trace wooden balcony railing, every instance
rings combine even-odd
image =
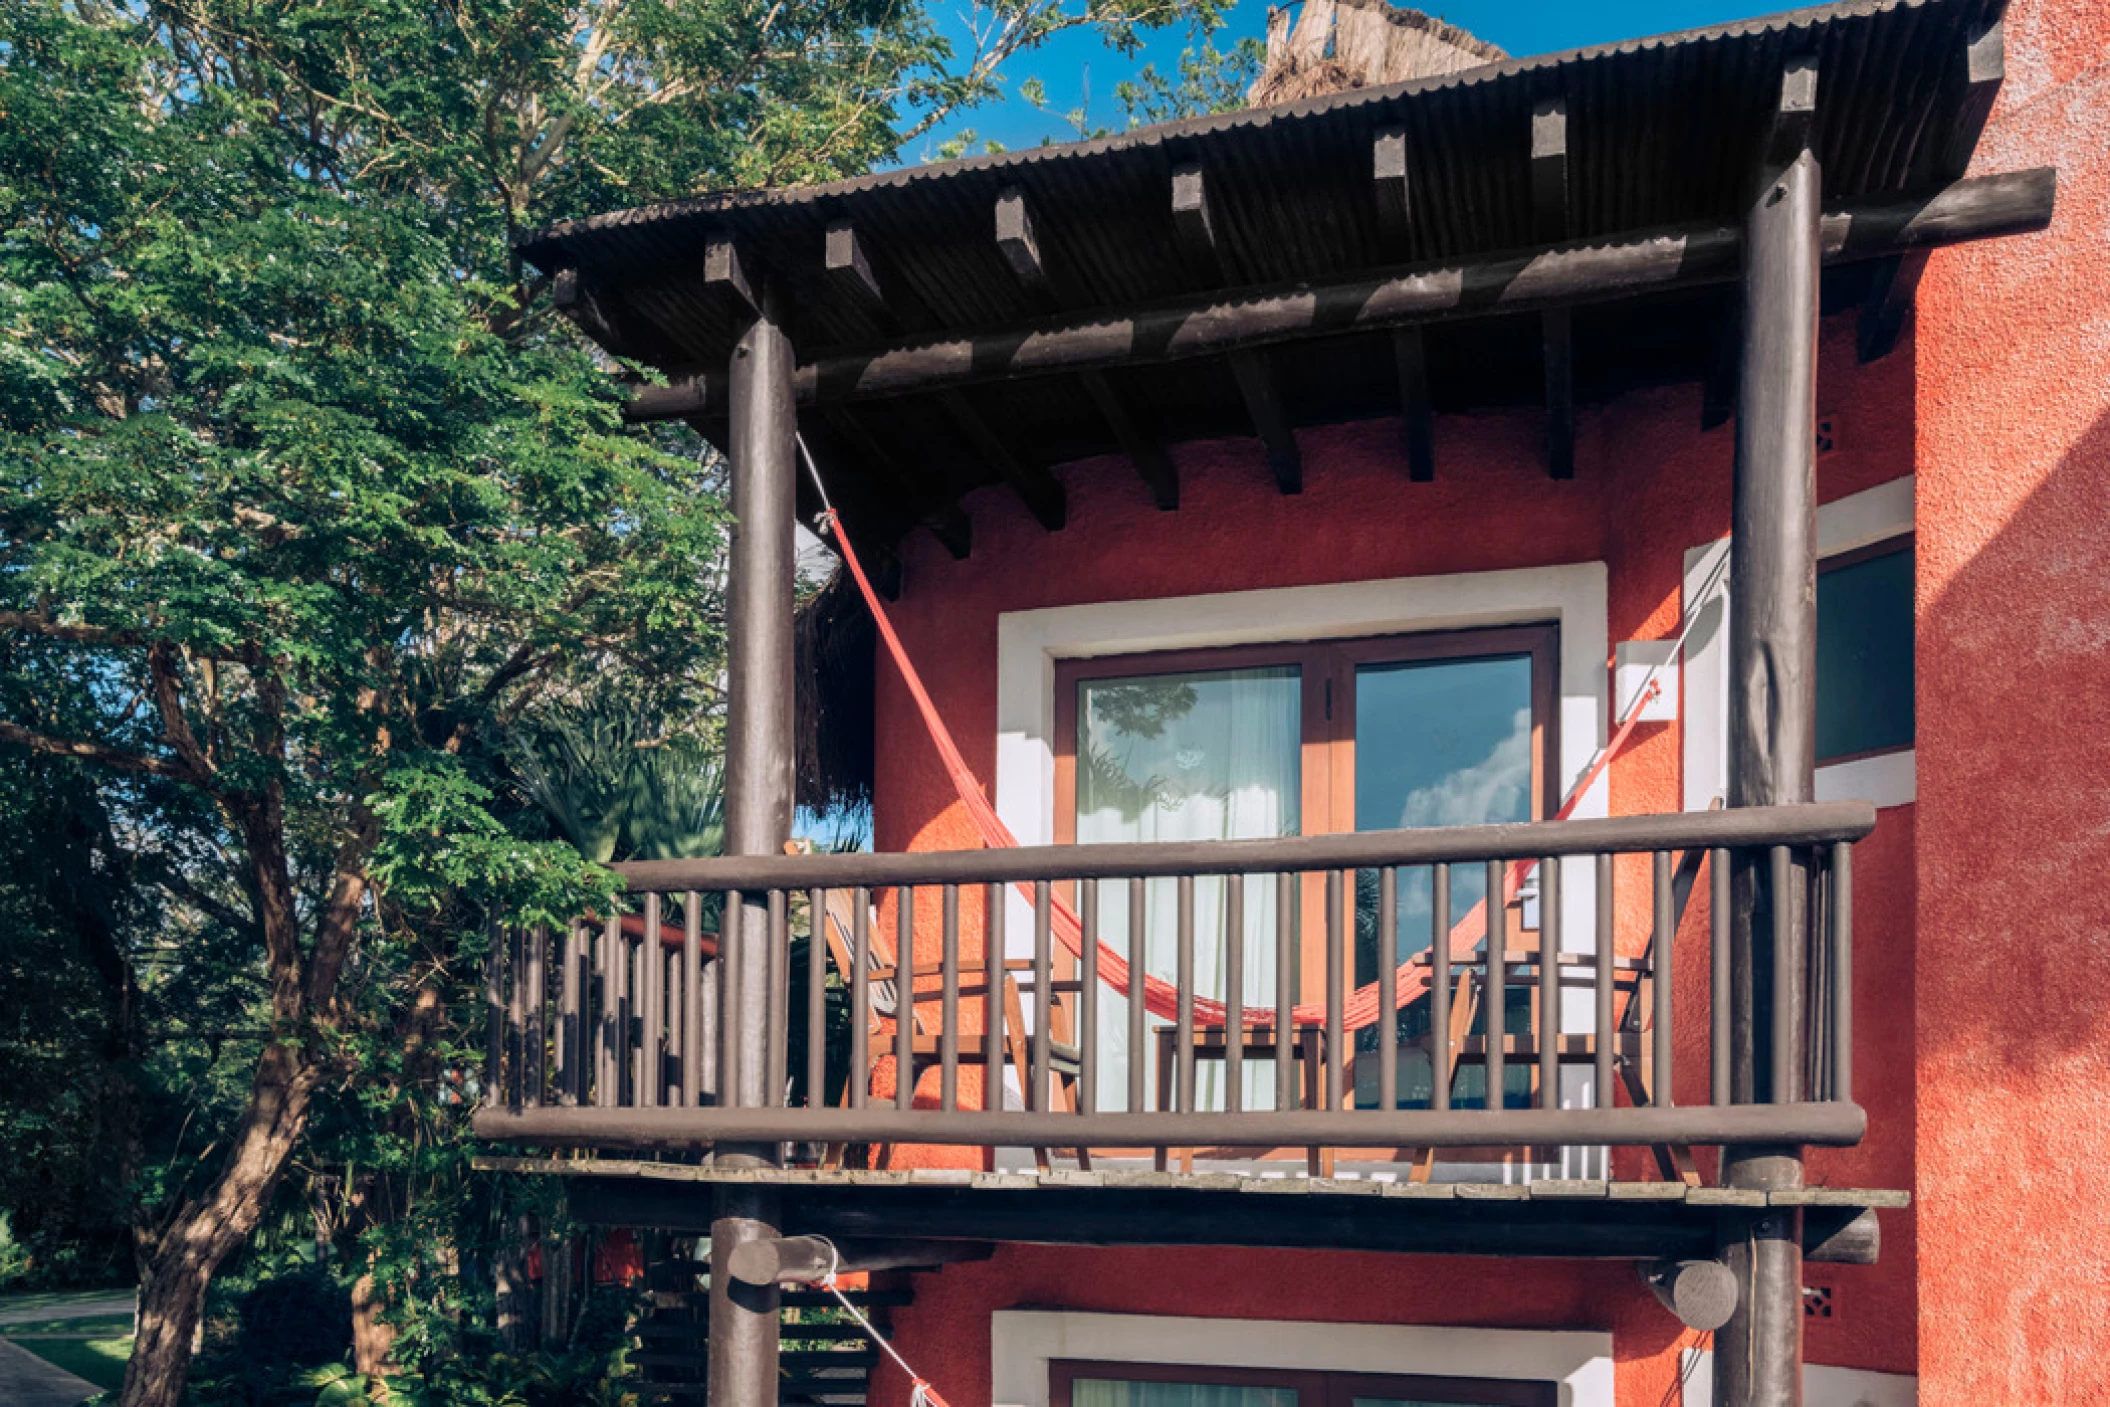
[[[691,1149],[707,1144],[921,1144],[1080,1150],[1528,1147],[1622,1145],[1847,1145],[1861,1138],[1865,1120],[1851,1092],[1850,849],[1875,821],[1866,803],[1829,803],[1615,819],[1222,842],[1091,845],[944,853],[796,855],[623,865],[623,909],[564,931],[502,929],[493,951],[483,1137],[555,1146]],[[1064,905],[1074,905],[1085,952],[1117,909],[1169,946],[1171,978],[1144,989],[1063,950]],[[1418,954],[1352,993],[1358,930],[1368,959],[1398,927],[1406,885],[1430,914]],[[1647,855],[1648,917],[1619,930],[1614,856]],[[1705,954],[1677,957],[1675,936],[1687,895],[1704,874],[1712,892]],[[1807,869],[1812,899],[1806,931],[1767,896],[1786,889],[1796,866]],[[762,1011],[731,1006],[742,962],[764,963],[770,997]],[[1197,911],[1208,913],[1223,959],[1207,991],[1197,981]],[[1674,999],[1673,968],[1708,972],[1709,1010],[1686,1013]],[[766,1062],[762,1105],[726,1101],[743,1058]],[[1736,971],[1734,909],[1757,911],[1750,971]],[[1709,1050],[1707,1089],[1680,1087],[1673,1053],[1693,1050],[1686,1082],[1698,1085],[1700,1044]],[[1272,971],[1274,1000],[1257,1007],[1225,997],[1261,987],[1253,963]],[[1455,917],[1452,897],[1477,884],[1502,900]],[[1007,947],[1005,932],[1023,921],[1032,941]],[[1204,1094],[1201,1066],[1222,1063]],[[1731,993],[1752,993],[1740,1021]]]

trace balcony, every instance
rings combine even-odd
[[[1561,1150],[1652,1147],[1668,1180],[1694,1182],[1690,1147],[1850,1146],[1865,1130],[1851,1087],[1850,849],[1875,823],[1866,803],[1833,803],[1568,822],[1240,841],[900,854],[791,855],[623,865],[623,908],[568,929],[502,929],[490,972],[484,1138],[547,1148],[694,1153],[728,1144],[769,1151],[764,1179],[842,1167],[846,1149],[922,1146],[968,1170],[1022,1159],[1203,1174],[1229,1156],[1330,1173],[1335,1157],[1390,1159],[1407,1182],[1425,1181],[1439,1149],[1548,1162]],[[1072,962],[1069,947],[1124,946],[1131,914],[1169,978],[1129,984],[1120,961]],[[1704,883],[1711,897],[1704,953],[1677,952],[1687,897]],[[1734,950],[1732,910],[1754,906],[1752,952]],[[1373,960],[1382,933],[1394,933],[1398,968]],[[1808,883],[1809,905],[1772,903]]]

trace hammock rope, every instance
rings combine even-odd
[[[909,691],[952,786],[987,848],[1020,848],[1020,842],[1000,818],[956,744],[871,583],[835,511],[822,488],[823,523],[870,612],[889,655]],[[1692,622],[1689,618],[1665,660],[1650,667],[1609,742],[1599,750],[1552,819],[1567,820],[1638,726],[1644,709],[1662,691],[1655,672],[1680,655]],[[1061,895],[1051,893],[1050,931],[1066,951],[1081,961],[1086,957],[1081,920]],[[1341,1016],[1344,1030],[1355,1031],[1375,1023],[1382,1014],[1381,983],[1372,982],[1348,996]],[[1485,898],[1448,930],[1452,958],[1468,957],[1486,936]],[[1142,980],[1146,1010],[1163,1020],[1179,1019],[1181,993],[1173,983],[1146,972]],[[1102,942],[1097,945],[1095,967],[1099,980],[1125,998],[1130,992],[1132,968],[1123,955]],[[1411,960],[1396,968],[1395,1004],[1402,1009],[1424,994],[1430,981],[1428,969]],[[1227,1003],[1196,994],[1192,998],[1192,1018],[1204,1025],[1229,1025]],[[1501,897],[1505,906],[1514,901],[1535,862],[1520,859],[1506,867]],[[1323,1025],[1330,1015],[1324,1001],[1295,1006],[1289,1015],[1294,1026]],[[1273,1028],[1278,1017],[1277,1008],[1241,1006],[1244,1028]],[[801,439],[798,448],[818,489],[821,479]],[[1033,883],[1020,881],[1015,888],[1030,904],[1035,899]],[[1724,557],[1700,595],[1707,597],[1727,562]]]

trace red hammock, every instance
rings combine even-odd
[[[949,777],[987,848],[1018,848],[1020,844],[994,810],[945,725],[863,569],[833,508],[824,511],[834,540],[915,703]],[[1639,723],[1642,711],[1661,689],[1653,679],[1634,702],[1611,739],[1567,797],[1553,819],[1566,820]],[[1350,993],[1343,1010],[1343,1028],[1353,1031],[1375,1023],[1382,1013],[1378,982]],[[1052,896],[1051,933],[1074,957],[1083,958],[1082,923],[1060,896]],[[1485,899],[1449,930],[1452,957],[1470,956],[1485,933]],[[1179,1019],[1179,991],[1171,982],[1144,974],[1145,1008],[1164,1020]],[[1100,942],[1097,953],[1097,976],[1108,986],[1126,996],[1131,982],[1130,964],[1118,953]],[[1396,1002],[1403,1008],[1427,989],[1429,970],[1410,961],[1399,966],[1395,980]],[[1193,998],[1193,1019],[1204,1025],[1228,1025],[1228,1010],[1223,1002],[1197,995]],[[1533,862],[1519,860],[1506,869],[1503,892],[1505,906],[1515,898]],[[1290,1017],[1298,1025],[1323,1025],[1330,1017],[1324,1002],[1295,1006]],[[1243,1009],[1244,1027],[1273,1027],[1278,1013],[1273,1007]],[[1034,885],[1021,881],[1015,888],[1031,902]]]

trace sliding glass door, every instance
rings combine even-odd
[[[1357,829],[1459,825],[1530,819],[1543,814],[1553,760],[1554,629],[1537,626],[1067,662],[1057,672],[1057,840],[1090,843],[1265,838]],[[1195,985],[1202,995],[1223,998],[1228,944],[1245,945],[1243,1002],[1269,1008],[1277,1003],[1277,880],[1249,880],[1241,933],[1228,932],[1223,880],[1195,883]],[[1133,913],[1127,885],[1106,884],[1100,898],[1102,937],[1135,961],[1130,935],[1140,930],[1143,967],[1168,981],[1176,978],[1176,880],[1146,883],[1140,913]],[[1402,876],[1398,924],[1391,936],[1376,933],[1375,893],[1356,896],[1357,982],[1428,945],[1433,921],[1427,876]],[[1146,1091],[1157,1077],[1155,1051],[1129,1051],[1125,1002],[1101,991],[1100,1107],[1124,1108],[1131,1059],[1145,1061]],[[1322,886],[1309,884],[1291,907],[1291,1001],[1324,989]],[[1197,1097],[1203,1108],[1222,1107],[1222,1065],[1205,1059],[1198,1067]],[[1248,1107],[1274,1103],[1271,1062],[1248,1062]],[[1481,876],[1461,871],[1453,896],[1454,922],[1483,897]],[[1402,1085],[1403,1100],[1428,1097],[1425,1061],[1416,1086]],[[1468,1104],[1481,1095],[1462,1081],[1458,1093]]]

